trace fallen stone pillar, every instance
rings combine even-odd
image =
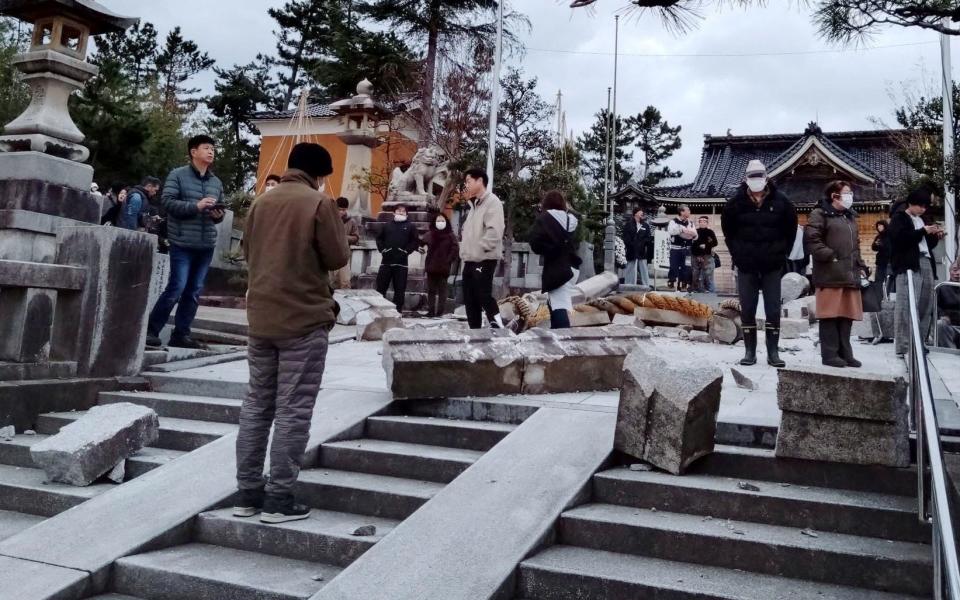
[[[906,467],[910,462],[907,392],[907,384],[900,375],[872,373],[848,369],[794,367],[778,370],[778,405],[783,412],[776,444],[776,456],[846,463]]]
[[[578,293],[573,296],[573,304],[581,304],[591,300],[603,297],[616,290],[619,283],[619,279],[615,273],[607,272],[606,271],[577,284]]]
[[[102,406],[95,406],[79,419],[61,429],[59,433],[33,445],[30,450],[34,463],[43,469],[50,481],[65,483],[77,486],[86,486],[112,470],[121,462],[144,447],[156,441],[159,435],[159,420],[153,409],[129,403],[119,403]]]
[[[355,325],[357,329],[356,336],[357,341],[377,341],[382,340],[385,333],[390,330],[405,327],[401,315],[396,309],[395,305],[377,292],[372,290],[336,290],[334,297],[340,307],[340,312],[337,319],[338,324],[351,326]]]
[[[700,457],[713,452],[723,375],[718,367],[691,365],[682,355],[670,361],[638,348],[626,358],[614,440],[614,449],[674,474],[679,474]]]
[[[517,336],[506,330],[455,330],[445,329],[399,330],[394,329],[384,336],[383,363],[388,385],[395,398],[420,399],[517,394],[521,393],[524,361],[517,347]]]
[[[621,386],[624,360],[641,342],[651,337],[649,332],[634,326],[608,326],[584,329],[549,330],[534,329],[519,336],[518,350],[525,359],[522,391],[526,394],[541,394],[614,390]]]

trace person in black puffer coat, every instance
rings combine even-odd
[[[771,366],[782,367],[786,364],[779,358],[778,349],[781,303],[781,277],[783,268],[796,236],[798,222],[795,207],[786,196],[768,181],[766,168],[760,160],[753,160],[748,164],[745,180],[733,197],[728,200],[723,210],[721,223],[726,243],[738,270],[738,285],[745,350],[743,365],[755,365],[757,338],[756,315],[760,292],[763,293],[766,322],[766,336],[767,361]]]
[[[577,217],[569,211],[563,193],[553,189],[545,194],[540,207],[541,214],[537,218],[528,235],[528,239],[533,252],[543,257],[542,291],[547,293],[551,319],[551,329],[570,328],[570,313],[573,309],[572,301],[582,261],[578,255],[574,238],[578,223]]]
[[[398,206],[394,212],[394,220],[385,224],[377,236],[376,241],[378,249],[382,255],[382,263],[379,270],[376,285],[377,291],[385,296],[392,283],[394,292],[394,303],[400,312],[404,311],[405,295],[408,278],[408,256],[420,247],[419,235],[416,226],[408,221],[407,209],[403,206]]]

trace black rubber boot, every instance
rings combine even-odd
[[[821,319],[819,322],[819,331],[822,365],[839,368],[847,367],[847,361],[840,356],[841,347],[840,334],[838,319]]]
[[[550,314],[551,318],[551,329],[566,329],[571,327],[570,319],[568,311],[564,309],[558,310],[551,310]]]
[[[767,326],[765,332],[765,339],[767,354],[767,361],[769,365],[778,368],[786,367],[786,363],[780,359],[778,352],[779,352],[778,343],[779,343],[780,331],[779,327]]]
[[[841,318],[837,320],[839,348],[839,356],[845,363],[847,367],[857,368],[862,367],[862,363],[854,358],[851,342],[852,325],[853,321],[851,319]]]
[[[748,366],[755,365],[757,361],[756,355],[757,341],[757,329],[755,325],[753,326],[743,326],[743,338],[745,350],[745,356],[740,362],[741,365]]]

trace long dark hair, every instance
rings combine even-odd
[[[832,198],[834,194],[841,194],[843,187],[849,187],[852,191],[853,187],[849,181],[843,180],[834,180],[827,185],[824,191],[824,196],[828,203],[832,203]]]
[[[541,201],[541,208],[543,211],[554,210],[567,211],[567,205],[564,194],[558,190],[551,190],[545,193]]]

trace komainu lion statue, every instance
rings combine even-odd
[[[400,196],[423,196],[424,200],[433,198],[432,188],[434,183],[441,185],[445,184],[448,171],[442,150],[434,147],[420,148],[414,156],[408,169],[404,171],[398,167],[392,172],[388,193],[388,200],[401,200]]]

